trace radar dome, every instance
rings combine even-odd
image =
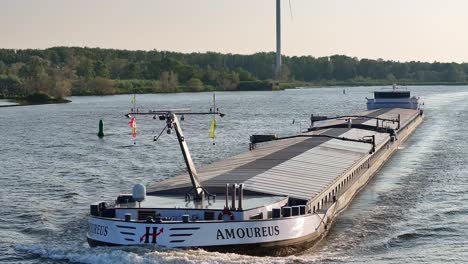
[[[137,202],[141,202],[141,201],[145,200],[146,196],[146,189],[144,185],[142,184],[135,184],[133,187],[133,194],[132,192],[133,199],[137,201]]]

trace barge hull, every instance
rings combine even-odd
[[[186,249],[202,249],[208,251],[226,253],[235,253],[256,256],[287,256],[301,252],[313,246],[316,242],[322,238],[321,234],[323,231],[321,232],[316,232],[304,237],[282,241],[259,243],[243,244],[219,246],[203,246],[183,247]],[[117,247],[122,245],[92,239],[88,237],[87,241],[90,247]]]
[[[335,220],[339,215],[342,212],[350,205],[354,198],[370,181],[379,171],[405,141],[411,136],[414,131],[423,121],[423,116],[419,115],[405,126],[403,130],[399,134],[398,140],[392,144],[388,143],[389,147],[387,151],[383,153],[371,163],[369,167],[361,175],[357,177],[354,183],[350,185],[348,189],[345,190],[341,193],[337,193],[338,199],[327,208],[326,212],[326,216],[328,220],[327,227],[333,224]],[[324,228],[322,236],[323,236],[329,228]]]
[[[199,218],[185,222],[179,219],[158,223],[141,221],[138,216],[140,209],[135,207],[115,208],[115,217],[90,216],[87,237],[89,246],[139,245],[154,245],[171,248],[202,248],[208,250],[256,255],[290,255],[310,247],[325,235],[336,218],[351,202],[386,162],[422,122],[423,115],[421,110],[389,109],[381,109],[376,111],[370,111],[362,115],[384,118],[396,114],[405,116],[402,122],[389,133],[388,129],[379,128],[378,120],[374,131],[362,127],[369,126],[373,120],[356,120],[353,124],[359,124],[361,128],[344,128],[340,122],[327,123],[326,127],[309,133],[316,135],[322,133],[358,138],[372,134],[374,138],[373,147],[367,144],[352,142],[341,143],[337,140],[293,139],[283,144],[279,142],[211,165],[201,173],[201,178],[208,188],[221,188],[227,184],[241,183],[246,184],[247,191],[280,196],[272,208],[280,208],[284,202],[282,196],[288,197],[293,203],[302,202],[306,209],[305,215],[284,216],[279,218],[271,218],[271,208],[254,208],[251,212],[260,213],[261,219],[253,219],[247,210],[232,210],[231,220],[207,220]],[[165,181],[151,190],[152,195],[164,194],[185,193],[187,186],[187,177],[183,175]],[[193,217],[209,211],[215,215],[224,215],[223,209],[212,209],[184,208],[184,213]],[[145,207],[144,210],[169,214],[168,209]],[[122,220],[130,213],[133,220]],[[232,178],[233,172],[239,177]],[[284,179],[283,183],[277,180]],[[271,186],[265,185],[267,181]]]

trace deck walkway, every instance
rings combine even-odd
[[[361,160],[368,157],[372,146],[364,143],[345,141],[323,137],[315,137],[311,138],[295,138],[265,143],[253,150],[221,161],[215,162],[199,170],[198,175],[204,186],[209,190],[214,188],[218,189],[223,187],[227,184],[243,183],[245,190],[277,195],[286,195],[293,198],[308,200],[314,197],[331,184],[339,177],[348,171]],[[329,128],[308,132],[303,134],[319,134],[359,139],[365,136],[375,135],[377,149],[391,139],[389,134],[357,128]],[[169,179],[154,183],[148,187],[148,193],[155,193],[179,190],[185,190],[191,186],[188,174],[184,174]],[[402,126],[418,113],[415,109],[382,109],[363,112],[355,114],[384,118],[396,118],[400,113]],[[355,118],[353,124],[364,124],[372,126],[376,126],[376,121],[365,118]],[[316,126],[344,123],[344,120],[335,120],[317,122]],[[390,127],[396,128],[396,124]]]

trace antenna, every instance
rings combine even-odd
[[[216,102],[215,93],[213,93],[213,112],[217,112],[216,107]]]
[[[219,111],[216,107],[216,100],[215,93],[213,93],[213,109],[209,109],[211,110],[209,111],[213,113],[213,118],[211,122],[209,131],[208,136],[210,139],[211,137],[213,141],[213,145],[215,145],[216,131],[215,133],[216,127],[216,113],[220,112]]]
[[[290,12],[291,20],[293,20],[293,13],[292,9],[291,0],[289,0],[289,6]]]
[[[130,112],[138,112],[136,108],[136,94],[134,92],[132,99],[131,98],[132,107],[132,111]]]

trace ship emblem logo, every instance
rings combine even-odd
[[[150,231],[151,227],[146,227],[146,232],[140,238],[140,243],[144,241],[144,243],[149,243],[156,244],[157,242],[157,236],[158,236],[163,233],[164,229],[162,227],[158,232],[158,228],[156,227],[152,227],[152,231],[150,234]],[[152,238],[151,242],[149,241],[150,239],[151,236]]]

